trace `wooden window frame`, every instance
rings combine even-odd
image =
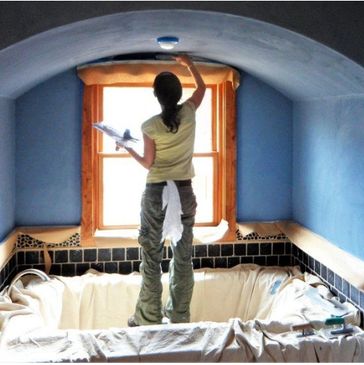
[[[216,198],[217,209],[215,209],[214,224],[219,223],[220,219],[227,220],[230,229],[220,242],[235,240],[236,220],[236,122],[235,89],[232,81],[226,80],[216,84],[216,98],[217,108],[212,108],[217,112],[212,116],[215,120],[217,139],[216,151],[218,155],[218,168],[213,169],[218,176],[214,194]],[[97,179],[100,162],[96,152],[100,150],[100,134],[91,126],[94,122],[102,120],[102,99],[103,87],[112,85],[98,84],[88,85],[84,84],[83,107],[82,144],[82,206],[81,229],[81,244],[85,246],[95,246],[95,233],[99,226],[99,208],[101,182]],[[131,85],[137,85],[132,81]],[[128,83],[122,83],[123,87]],[[209,88],[214,86],[209,84]],[[205,155],[196,153],[195,155]]]

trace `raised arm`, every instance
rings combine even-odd
[[[186,66],[193,77],[195,82],[196,89],[193,94],[188,100],[192,102],[195,105],[196,109],[199,107],[203,99],[205,93],[206,87],[206,86],[197,68],[191,59],[188,55],[181,55],[175,57],[176,61],[180,63],[181,65]]]

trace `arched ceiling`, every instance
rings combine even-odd
[[[15,98],[27,91],[39,83],[63,71],[94,60],[118,54],[151,53],[161,53],[155,39],[161,35],[174,35],[180,37],[180,43],[176,50],[230,65],[255,76],[278,90],[293,100],[300,100],[361,94],[364,92],[364,68],[335,51],[315,41],[283,28],[267,23],[249,18],[216,12],[189,10],[145,10],[119,13],[80,21],[46,31],[14,44],[0,51],[0,96]]]

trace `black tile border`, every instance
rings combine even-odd
[[[299,265],[302,272],[308,272],[317,276],[325,283],[333,294],[340,298],[341,302],[347,301],[349,302],[359,309],[361,318],[361,328],[364,328],[364,292],[352,285],[339,275],[309,255],[304,252],[299,248],[292,244],[293,250],[295,254],[293,257],[293,261],[294,265]]]
[[[9,285],[13,277],[16,275],[17,271],[17,266],[16,255],[14,252],[3,266],[0,271],[0,292],[8,285]]]
[[[244,243],[240,242],[224,244],[198,244],[193,246],[193,269],[208,267],[228,268],[243,263],[255,263],[260,265],[285,266],[293,265],[291,242],[280,242]],[[141,247],[106,248],[72,247],[61,248],[47,249],[53,263],[51,273],[68,276],[81,274],[91,268],[101,271],[126,274],[139,270],[141,259]],[[17,272],[33,267],[44,267],[44,252],[39,249],[18,249],[13,255],[13,261]],[[162,271],[167,272],[172,253],[170,246],[165,246],[163,252]],[[10,274],[5,270],[0,271],[2,280]]]

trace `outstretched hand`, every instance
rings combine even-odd
[[[192,65],[193,63],[193,62],[189,56],[185,54],[186,55],[180,55],[175,57],[175,60],[182,65],[188,67]]]
[[[120,148],[125,148],[125,145],[120,144],[117,142],[115,142],[115,151],[119,151]]]

